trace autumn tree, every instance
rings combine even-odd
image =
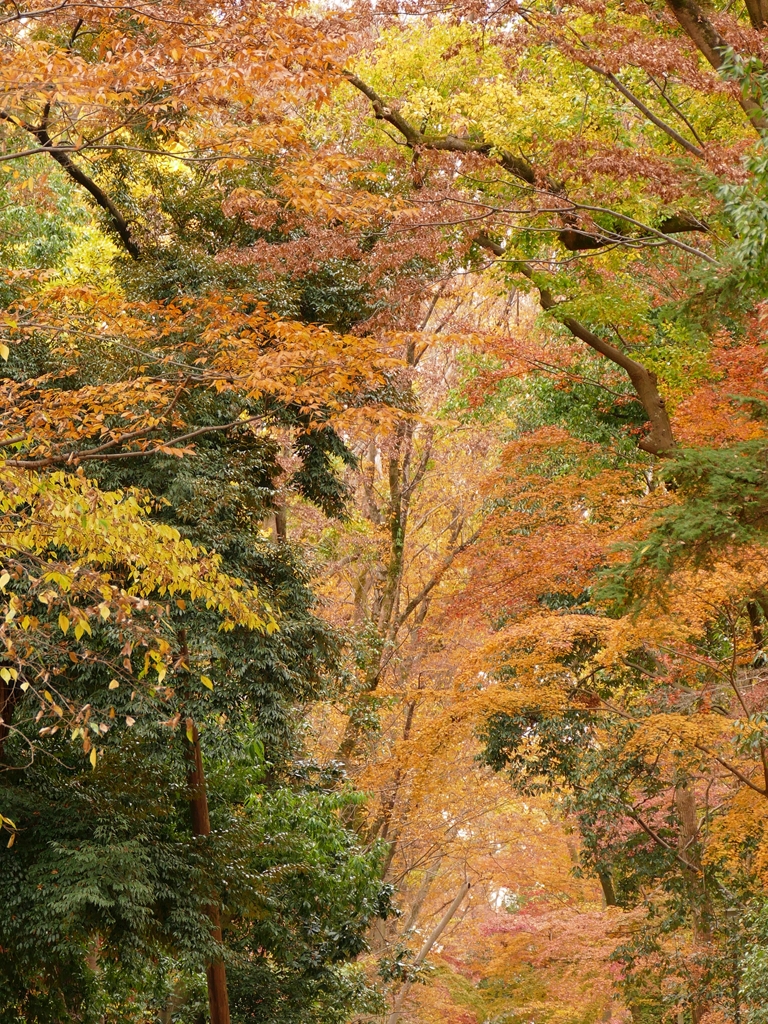
[[[211,1021],[290,1018],[309,1000],[317,1019],[335,1019],[368,995],[364,984],[338,967],[358,951],[371,918],[387,911],[374,852],[365,853],[337,819],[349,798],[332,795],[322,766],[297,773],[296,707],[334,686],[339,639],[314,615],[302,559],[266,528],[280,517],[276,431],[298,454],[292,487],[330,513],[340,512],[343,496],[333,460],[350,458],[331,421],[347,408],[374,402],[391,362],[385,343],[314,325],[299,298],[309,282],[281,294],[215,257],[264,234],[223,200],[267,184],[290,218],[300,211],[335,220],[341,208],[360,225],[381,212],[381,199],[355,184],[356,161],[315,153],[289,115],[291,101],[322,99],[338,31],[268,5],[220,12],[175,8],[86,10],[66,7],[10,11],[3,23],[6,70],[4,153],[8,195],[28,197],[5,255],[12,270],[4,300],[3,518],[8,532],[1,579],[6,601],[1,709],[8,896],[16,911],[6,919],[3,946],[12,950],[2,988],[7,1019],[56,1020],[61,1014],[143,1020],[153,1013],[192,1020],[202,1009],[199,974],[204,968]],[[55,213],[66,223],[47,251],[34,250],[40,221]],[[299,880],[310,873],[317,888],[310,908]]]
[[[211,1020],[338,1020],[381,1011],[363,972],[376,959],[388,990],[390,1019],[507,1013],[503,997],[476,998],[482,984],[522,971],[513,1004],[525,1014],[735,1020],[761,1010],[766,742],[762,727],[767,599],[764,573],[765,19],[760,4],[498,4],[489,2],[177,5],[13,5],[0,18],[4,60],[2,284],[4,604],[0,715],[7,898],[15,908],[4,924],[6,1019],[195,1019],[208,1001]],[[556,871],[544,872],[539,839],[530,843],[530,882],[518,862],[534,799],[538,824],[557,840]],[[460,934],[490,938],[492,962],[460,953]],[[434,988],[420,988],[440,944],[444,955]],[[390,885],[404,913],[388,920]]]

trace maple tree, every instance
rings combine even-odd
[[[592,443],[583,447],[551,429],[513,446],[514,488],[501,476],[487,491],[508,513],[490,517],[501,529],[497,544],[482,536],[471,552],[479,568],[456,612],[487,628],[495,615],[513,624],[493,631],[486,654],[471,662],[466,678],[502,654],[514,682],[467,699],[467,716],[488,715],[500,726],[518,708],[502,738],[513,748],[549,719],[571,745],[570,717],[596,701],[591,717],[602,723],[617,713],[637,722],[631,746],[647,752],[680,744],[676,762],[629,804],[613,768],[618,750],[600,755],[611,769],[602,783],[617,801],[614,818],[629,821],[627,842],[648,848],[650,878],[661,879],[656,902],[672,908],[664,886],[678,887],[681,901],[665,921],[688,921],[692,928],[691,958],[670,966],[663,944],[640,959],[629,949],[625,978],[630,1006],[643,1013],[631,988],[644,971],[666,982],[648,1006],[689,1006],[695,1020],[708,1012],[740,1013],[740,997],[733,992],[733,917],[742,918],[734,881],[718,881],[698,849],[711,825],[707,801],[703,826],[695,818],[696,803],[714,786],[726,807],[743,786],[754,796],[761,788],[748,749],[761,751],[758,705],[744,699],[744,685],[758,698],[760,671],[747,672],[762,625],[761,424],[746,413],[761,400],[761,327],[747,307],[765,291],[760,266],[765,234],[762,218],[751,211],[752,194],[762,194],[760,154],[742,163],[754,129],[762,132],[760,42],[742,23],[763,29],[756,11],[712,15],[668,5],[676,25],[639,5],[637,10],[506,11],[496,5],[446,5],[444,21],[414,3],[424,20],[395,25],[346,77],[384,127],[380,134],[412,152],[413,229],[452,226],[469,259],[475,246],[498,256],[502,280],[519,274],[568,333],[628,375],[642,414],[615,371],[564,346],[564,333],[534,353],[516,338],[490,342],[498,363],[479,375],[497,393],[525,374],[526,400],[513,406],[525,425],[535,418],[530,389],[536,386],[546,412]],[[630,576],[640,614],[655,580],[690,548],[700,569],[672,576],[669,606],[651,603],[645,618],[597,616],[591,593],[620,536],[637,538]],[[693,698],[680,697],[691,724],[683,724],[671,693],[701,691],[705,666],[728,681],[739,709],[725,702],[736,723],[730,748],[704,697],[703,718]],[[659,488],[621,443],[621,425],[629,419],[644,451],[669,456],[675,444],[719,442],[722,449],[680,454],[664,475],[675,489]],[[608,901],[616,900],[592,827],[584,832],[585,860],[603,880]],[[633,804],[663,797],[671,799],[671,817],[656,829]],[[718,911],[701,899],[702,871],[707,885],[722,885]],[[598,470],[603,448],[619,443],[619,464]],[[670,502],[655,534],[646,510]],[[722,77],[715,78],[690,57],[693,45]],[[653,111],[661,101],[673,112],[679,131]],[[580,668],[609,687],[579,687]],[[663,869],[652,858],[690,849]],[[552,121],[538,116],[533,136],[529,110],[553,110]],[[441,727],[455,733],[456,709],[452,707]],[[461,18],[488,15],[482,32]],[[714,541],[728,548],[725,561],[716,561]],[[562,118],[563,105],[573,97],[574,118]],[[651,717],[651,747],[646,747],[645,717]],[[569,63],[593,73],[565,75]],[[595,386],[620,400],[595,399]],[[689,231],[703,237],[695,243],[676,237]],[[563,459],[572,474],[556,469],[560,445]],[[610,703],[611,685],[620,687],[621,701]],[[656,715],[657,700],[676,710]],[[727,104],[747,115],[740,124]],[[551,54],[542,75],[542,49]],[[533,386],[533,368],[546,371]],[[513,760],[515,779],[525,761]]]

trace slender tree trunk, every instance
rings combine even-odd
[[[275,543],[282,544],[287,543],[287,509],[283,506],[278,506],[273,513],[274,524],[273,522],[273,534]]]
[[[470,882],[465,882],[461,887],[454,900],[443,916],[425,941],[413,964],[414,969],[420,967],[463,901],[470,887]],[[397,1024],[402,1013],[402,1008],[406,997],[411,987],[411,982],[406,981],[398,993],[389,1016],[387,1024]]]
[[[698,842],[698,825],[695,793],[687,784],[676,786],[675,793],[675,804],[680,824],[679,846],[682,856],[698,869],[683,869],[690,898],[694,944],[699,947],[707,945],[712,940],[711,925],[711,909],[702,871]],[[699,1024],[709,1008],[705,993],[694,993],[691,1002],[691,1011],[693,1024]]]
[[[11,710],[10,692],[11,694],[10,684],[7,684],[0,678],[0,762],[4,761],[4,748],[5,742],[9,734]]]
[[[187,780],[191,798],[190,803],[192,822],[192,831],[195,836],[208,836],[211,831],[207,796],[198,730],[193,721],[187,719],[187,755],[188,767]],[[207,964],[206,971],[211,1024],[230,1024],[230,1017],[225,964],[220,959]],[[219,904],[213,903],[206,908],[211,922],[211,935],[217,943],[222,943],[221,917]]]
[[[158,1015],[158,1024],[171,1024],[173,1015],[176,1012],[184,1005],[187,1000],[183,994],[174,989],[169,995],[165,1005]]]
[[[762,624],[759,607],[756,601],[751,600],[747,602],[747,610],[757,657],[763,655],[764,639]]]
[[[401,934],[406,935],[415,925],[424,902],[438,873],[443,860],[443,854],[441,853],[430,866],[426,872],[423,880],[409,912],[408,916]]]
[[[610,871],[604,867],[597,868],[597,875],[601,886],[604,905],[605,907],[618,905],[616,898],[611,876]]]

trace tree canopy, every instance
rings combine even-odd
[[[370,0],[83,3],[0,2],[3,101],[0,105],[0,526],[0,835],[0,1020],[9,1024],[374,1024],[531,1024],[763,1024],[768,986],[768,431],[768,7],[763,0]]]

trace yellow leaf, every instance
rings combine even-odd
[[[74,631],[76,639],[80,639],[85,632],[92,636],[92,631],[89,622],[85,619],[81,619],[76,623]]]
[[[8,360],[10,352],[9,347],[3,343],[0,343],[0,356],[4,361]]]
[[[14,844],[16,836],[16,832],[12,833],[7,844],[7,848],[11,848]]]
[[[3,573],[0,577],[0,589],[4,590],[11,577],[8,573]]]
[[[90,756],[90,762],[93,768],[97,767],[96,766],[97,760],[97,754],[95,747],[91,749]]]
[[[204,675],[201,676],[201,681],[208,689],[213,690],[214,688],[213,684],[210,678]]]
[[[190,744],[194,743],[194,724],[192,719],[188,718],[186,721],[186,737]]]
[[[119,687],[119,683],[116,679],[112,679],[109,684],[108,688],[109,690],[113,690]]]
[[[68,617],[62,612],[59,616],[58,620],[58,624],[63,633],[66,634],[70,625],[70,621]]]

